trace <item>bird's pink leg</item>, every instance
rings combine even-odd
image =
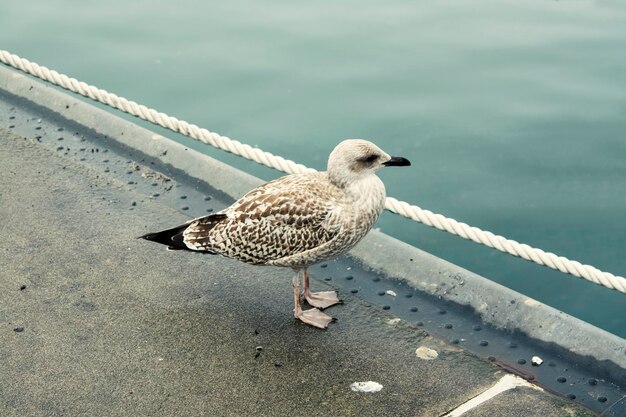
[[[322,329],[326,329],[328,325],[332,320],[332,318],[316,308],[303,311],[301,307],[299,290],[298,285],[298,277],[297,275],[292,279],[292,284],[294,291],[294,316],[298,319],[305,323]]]
[[[303,271],[304,278],[303,291],[303,296],[311,306],[319,308],[324,309],[336,304],[341,303],[341,300],[337,297],[337,293],[334,291],[325,291],[313,293],[310,291],[309,282],[308,270],[305,268]]]

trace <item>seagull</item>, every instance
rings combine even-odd
[[[372,142],[360,139],[348,139],[338,144],[328,158],[327,171],[287,175],[264,184],[250,191],[229,207],[213,214],[194,219],[173,228],[145,235],[140,238],[166,245],[169,250],[185,250],[219,255],[256,265],[267,265],[292,268],[295,273],[292,282],[294,297],[294,316],[300,321],[325,330],[333,319],[321,310],[342,302],[335,291],[310,292],[308,266],[334,258],[349,251],[366,235],[384,209],[386,196],[384,184],[376,175],[377,170],[386,166],[410,166],[410,161],[402,157],[391,157]],[[302,310],[301,297],[313,308]],[[303,288],[300,294],[300,276],[303,277]]]

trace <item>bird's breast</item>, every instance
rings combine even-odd
[[[384,208],[386,196],[384,184],[377,176],[372,175],[351,185],[346,191],[344,200],[341,205],[341,214],[337,217],[341,218],[342,228],[346,233],[346,238],[355,243],[364,237],[376,221]]]

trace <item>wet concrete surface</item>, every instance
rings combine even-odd
[[[216,256],[162,251],[162,247],[134,238],[150,230],[188,220],[187,216],[84,164],[69,158],[29,138],[22,138],[0,127],[1,200],[0,283],[0,416],[148,415],[286,415],[441,416],[487,389],[503,374],[491,364],[404,321],[389,323],[395,316],[349,296],[344,304],[327,310],[338,320],[325,332],[306,326],[292,318],[291,270],[250,266]],[[592,415],[572,402],[540,391],[509,391],[510,400],[477,407],[472,415],[497,416],[508,415],[509,404],[518,403],[520,410],[531,409],[543,416]],[[352,382],[373,380],[384,386],[378,393],[356,393],[349,388]],[[420,346],[433,347],[440,355],[434,360],[417,359],[415,349]]]

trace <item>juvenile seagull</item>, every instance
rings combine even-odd
[[[169,250],[187,250],[221,255],[252,264],[290,267],[296,272],[292,282],[294,294],[294,316],[307,324],[324,329],[333,319],[320,310],[341,302],[334,291],[310,292],[308,270],[310,265],[336,257],[350,250],[367,234],[385,206],[385,186],[375,173],[382,166],[409,166],[411,162],[401,157],[392,157],[370,142],[358,139],[342,141],[330,154],[326,172],[287,175],[253,189],[229,207],[217,213],[195,219],[174,228],[145,235],[141,238],[167,245]],[[313,308],[303,311],[300,302],[301,294]],[[303,274],[303,293],[299,292],[299,274]]]

